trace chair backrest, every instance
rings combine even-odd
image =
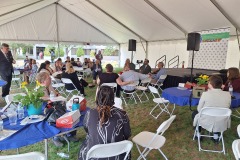
[[[236,160],[239,160],[240,158],[240,139],[236,139],[238,140],[234,140],[232,144],[232,150],[234,154]]]
[[[10,94],[5,97],[5,100],[7,104],[13,102],[14,102],[14,96],[19,95],[26,96],[26,94],[24,93],[19,93],[15,94]]]
[[[122,106],[122,99],[121,98],[115,97],[114,100],[115,104],[113,105],[118,108],[123,109]]]
[[[61,78],[61,81],[65,84],[72,84],[75,88],[76,89],[77,89],[75,85],[73,83],[71,79],[65,78]]]
[[[107,86],[115,88],[117,87],[117,83],[104,83],[100,85],[103,86]]]
[[[160,83],[159,82],[163,83],[167,76],[168,75],[161,75],[157,81],[156,83]]]
[[[156,98],[156,96],[154,95],[158,95],[158,97],[157,98],[161,98],[160,93],[159,95],[158,89],[154,87],[149,85],[148,87],[154,98]]]
[[[237,132],[240,139],[240,123],[237,127]]]
[[[229,108],[211,107],[206,107],[202,108],[199,114],[198,123],[198,125],[210,132],[222,132],[226,130],[229,128],[230,122],[230,117],[232,112]]]
[[[159,126],[157,130],[157,134],[160,134],[160,132],[162,136],[164,132],[169,128],[171,124],[174,120],[176,117],[176,115],[172,115],[169,119],[165,121]]]
[[[0,160],[47,160],[47,159],[44,154],[43,154],[39,152],[29,152],[31,153],[26,153],[22,154],[14,155],[0,156]]]
[[[129,153],[133,145],[134,144],[130,141],[126,140],[122,141],[113,143],[105,144],[99,144],[94,146],[89,150],[87,154],[86,159],[87,160],[91,158],[104,158],[111,157],[119,155],[123,153],[126,153],[124,160],[126,160]]]
[[[213,107],[205,107],[201,109],[200,114],[200,118],[202,115],[206,115],[214,117],[227,116],[225,117],[229,116],[229,118],[232,112],[229,108]]]
[[[20,75],[20,71],[18,70],[14,70],[13,75],[16,76]]]

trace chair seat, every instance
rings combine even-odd
[[[145,91],[147,90],[147,87],[141,86],[136,86],[137,91],[138,90]]]
[[[155,98],[152,100],[156,103],[169,103],[169,101],[163,98]]]
[[[52,87],[55,88],[64,87],[66,85],[63,83],[58,83],[56,84],[52,84]]]
[[[143,147],[146,147],[152,149],[158,149],[160,148],[165,144],[166,138],[160,135],[157,135],[154,133],[146,131],[142,131],[144,132],[141,132],[132,139],[133,141],[134,142],[139,145]],[[149,145],[150,142],[155,135],[156,137],[150,146]]]

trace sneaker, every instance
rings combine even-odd
[[[62,147],[63,145],[63,143],[58,139],[52,139],[53,142],[56,147]]]
[[[74,136],[71,136],[67,137],[68,140],[72,142],[79,142],[79,138],[78,138]]]

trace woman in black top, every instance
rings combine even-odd
[[[90,148],[95,145],[100,144],[104,144],[118,142],[128,139],[131,135],[131,131],[129,119],[125,111],[122,110],[113,106],[114,104],[114,94],[111,88],[107,86],[102,86],[97,95],[96,103],[97,107],[88,111],[85,116],[83,124],[85,130],[87,134],[86,139],[81,145],[78,157],[78,160],[86,160],[86,155]],[[107,158],[101,158],[101,160],[120,160],[124,159],[125,153],[118,156]],[[130,160],[130,153],[127,159]],[[93,160],[98,160],[96,159],[90,159]]]
[[[66,65],[66,72],[65,70],[62,74],[62,78],[67,78],[71,80],[72,80],[72,81],[75,86],[75,87],[72,84],[65,84],[65,88],[69,90],[75,89],[74,88],[76,87],[80,92],[81,94],[85,95],[84,91],[84,87],[81,82],[80,82],[76,73],[74,69],[73,68],[72,64],[69,62],[67,62]]]
[[[116,94],[117,98],[118,97],[120,96],[120,92],[121,88],[120,86],[126,85],[131,83],[131,81],[123,82],[122,81],[119,76],[118,74],[114,73],[113,72],[113,66],[111,64],[107,64],[106,67],[106,73],[104,73],[100,74],[97,83],[98,81],[98,85],[100,85],[104,83],[116,83],[118,84]]]
[[[93,78],[93,84],[97,84],[96,83],[97,74],[99,76],[102,72],[102,68],[99,60],[96,60],[95,64],[91,67]]]

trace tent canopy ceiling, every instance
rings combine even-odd
[[[186,34],[190,32],[199,31],[217,28],[223,28],[230,27],[231,35],[236,35],[236,28],[240,31],[240,12],[239,8],[240,4],[239,0],[184,0],[139,0],[87,0],[1,0],[0,7],[0,41],[15,41],[58,42],[75,43],[108,44],[114,44],[127,43],[129,39],[135,39],[138,41],[150,41],[169,40],[182,39],[186,38]]]

